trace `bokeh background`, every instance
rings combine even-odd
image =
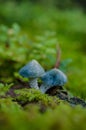
[[[86,100],[86,0],[0,0],[0,130],[86,130],[86,103],[83,102]],[[34,89],[30,89],[29,86],[26,89],[26,82],[28,85],[28,79],[25,79],[18,74],[20,68],[28,62],[35,58],[39,63],[43,66],[46,71],[52,69],[55,65],[61,55],[59,68],[66,74],[68,78],[68,83],[64,86],[64,90],[63,97],[65,93],[70,97],[74,97],[75,104],[66,102],[59,99],[57,95],[55,96],[50,96],[46,94],[43,94],[39,91]],[[80,106],[76,106],[77,103],[83,103],[84,108]],[[59,52],[59,46],[62,54],[58,56]]]
[[[71,92],[75,95],[77,95],[83,98],[86,98],[86,78],[85,80],[86,74],[86,1],[84,0],[30,0],[0,0],[0,80],[9,83],[9,82],[13,82],[15,81],[15,77],[18,76],[18,70],[26,63],[32,59],[34,59],[38,60],[46,70],[52,69],[55,64],[57,51],[55,47],[59,44],[62,52],[61,57],[61,63],[59,68],[67,74],[68,78],[68,83],[65,87]]]

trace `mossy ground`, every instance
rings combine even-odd
[[[57,97],[59,96],[52,96],[48,94],[43,94],[38,90],[33,89],[26,86],[26,89],[25,86],[17,85],[16,86],[8,85],[4,86],[3,84],[0,84],[0,87],[1,85],[3,89],[0,90],[2,92],[4,92],[0,94],[0,129],[6,130],[4,129],[11,130],[11,129],[15,130],[19,129],[20,130],[29,130],[27,129],[36,130],[54,130],[52,129],[58,130],[56,129],[63,130],[72,130],[81,129],[85,130],[86,124],[85,122],[86,118],[86,108],[85,108],[80,105],[70,106],[72,105],[65,100],[62,100]]]

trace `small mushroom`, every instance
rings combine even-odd
[[[40,87],[40,89],[42,93],[46,93],[46,91],[52,87],[57,86],[62,86],[67,82],[67,78],[65,74],[61,71],[60,70],[55,68],[56,69],[53,69],[47,72],[43,75],[42,74],[41,79],[43,83]]]
[[[31,88],[34,88],[39,89],[37,81],[38,78],[42,76],[45,72],[41,65],[35,60],[32,60],[32,61],[28,63],[23,67],[20,69],[19,74],[24,77],[29,78],[30,81],[29,82]]]

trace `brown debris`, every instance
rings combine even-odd
[[[59,68],[61,60],[61,50],[59,45],[55,48],[57,48],[57,54],[56,59],[56,63],[54,67],[57,68]]]

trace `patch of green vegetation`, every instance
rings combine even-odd
[[[9,84],[3,85],[5,84],[0,83],[0,98],[2,96],[6,96],[6,94],[13,85],[13,83],[12,83],[8,85]]]
[[[58,98],[49,96],[45,94],[42,94],[39,90],[31,89],[22,89],[20,90],[15,90],[16,94],[18,94],[18,97],[17,95],[16,99],[18,102],[21,101],[19,102],[23,104],[28,103],[32,103],[30,102],[36,103],[40,103],[47,107],[48,106],[50,106],[52,108],[56,107],[57,103],[58,105],[59,103],[60,102]]]
[[[75,129],[81,130],[81,129],[85,130],[86,126],[85,119],[86,121],[86,110],[78,106],[76,108],[72,108],[66,104],[66,105],[62,103],[63,104],[58,105],[55,109],[49,109],[44,113],[40,113],[37,108],[36,106],[31,108],[27,110],[23,109],[15,102],[15,103],[13,102],[9,99],[0,99],[0,129],[7,129],[12,130],[10,129],[18,130],[16,129],[27,130],[29,129],[34,130],[51,130],[56,129],[63,130],[77,130]]]

